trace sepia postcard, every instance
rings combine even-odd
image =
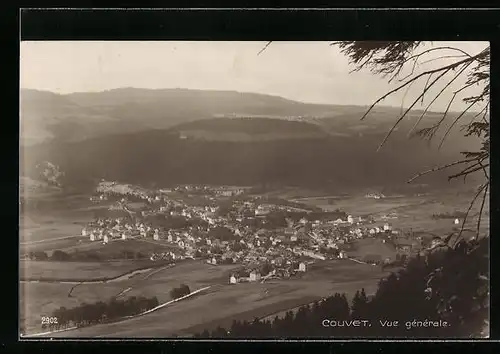
[[[489,240],[490,46],[488,42],[364,41],[21,41],[20,46],[20,109],[19,334],[21,339],[64,339],[157,338],[237,340],[246,339],[489,338]]]

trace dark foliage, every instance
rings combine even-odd
[[[47,326],[52,330],[56,329],[60,329],[72,326],[77,326],[79,327],[101,323],[110,322],[128,316],[136,315],[153,308],[159,305],[157,297],[147,298],[142,297],[131,297],[124,300],[113,298],[106,302],[101,301],[91,304],[83,304],[77,307],[69,309],[61,307],[53,312],[52,316],[57,318],[57,323],[51,324]]]
[[[170,293],[172,299],[177,299],[186,295],[190,294],[190,289],[187,285],[183,284],[178,287],[171,290]]]
[[[355,293],[350,307],[346,296],[338,293],[319,302],[303,306],[295,313],[289,312],[282,318],[277,317],[272,321],[263,322],[256,319],[251,322],[234,321],[230,329],[217,328],[210,333],[208,329],[194,337],[201,338],[267,338],[322,337],[338,338],[355,337],[390,338],[464,338],[481,336],[484,326],[488,324],[489,296],[488,272],[489,238],[483,238],[478,241],[461,242],[459,247],[433,251],[429,255],[412,258],[404,269],[381,280],[375,295],[370,300],[363,289]]]

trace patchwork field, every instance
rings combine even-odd
[[[65,280],[74,279],[79,281],[83,281],[91,279],[104,278],[113,278],[142,267],[146,267],[155,264],[146,259],[145,261],[121,261],[99,262],[67,262],[45,261],[20,261],[20,272],[21,280],[28,279],[33,279],[35,280],[39,278],[55,280]]]
[[[157,297],[161,303],[171,300],[169,290],[182,284],[186,284],[193,290],[212,284],[227,283],[230,273],[237,266],[211,266],[198,261],[184,261],[174,266],[162,266],[158,268],[150,268],[131,277],[126,276],[103,283],[77,284],[37,282],[21,282],[20,289],[21,316],[29,333],[40,331],[40,317],[49,315],[57,308],[64,306],[68,308],[73,307],[85,302],[90,303],[98,301],[105,301],[127,289],[131,288],[123,297],[136,296]],[[40,264],[43,271],[33,270],[31,266],[27,267],[33,273],[48,276],[70,277],[75,278],[77,273],[80,277],[87,276],[88,278],[121,275],[126,272],[131,272],[140,267],[146,267],[154,264],[148,261],[143,262],[131,261],[129,262],[111,262],[116,264],[111,268],[108,263],[48,262],[30,262],[36,264]],[[71,298],[67,295],[73,287]],[[72,270],[67,268],[73,264]]]
[[[75,235],[81,235],[81,230],[88,222],[92,220],[96,212],[108,209],[112,202],[102,202],[98,204],[90,202],[88,196],[77,195],[79,196],[61,197],[48,202],[50,206],[45,206],[43,210],[38,211],[34,210],[30,210],[20,215],[19,225],[20,227],[20,242],[26,242],[41,241],[43,240]]]
[[[79,284],[22,282],[20,287],[21,319],[29,333],[41,332],[40,317],[51,314],[53,310],[61,306],[74,307],[84,302],[104,301],[127,290],[123,297],[136,296],[157,297],[161,304],[170,300],[170,289],[185,283],[192,290],[212,286],[207,292],[144,316],[117,323],[94,326],[53,334],[54,337],[166,337],[174,335],[186,336],[219,326],[228,327],[233,320],[250,320],[278,314],[301,305],[332,295],[336,292],[345,293],[350,297],[359,289],[364,288],[367,294],[375,293],[379,279],[385,275],[378,267],[361,264],[348,260],[320,261],[309,266],[306,273],[297,278],[259,283],[228,285],[230,273],[239,265],[213,266],[200,261],[184,261],[170,268],[147,269],[150,261],[84,262],[36,262],[22,261],[20,267],[21,277],[37,277],[67,279],[87,279],[119,276],[143,267],[147,270],[130,278],[126,276],[115,281],[103,283]],[[78,236],[84,224],[91,219],[95,210],[106,207],[88,203],[80,198],[71,202],[71,209],[42,216],[32,215],[21,220],[21,228],[24,233],[21,238],[21,251],[43,250],[49,252],[58,249],[68,252],[78,251],[83,252],[91,251],[105,257],[127,250],[146,253],[171,249],[172,245],[150,239],[114,241],[106,246]],[[299,202],[331,209],[341,209],[354,216],[373,215],[380,225],[383,221],[382,215],[392,214],[397,217],[387,220],[396,228],[419,230],[437,233],[446,233],[456,227],[451,219],[432,219],[432,214],[466,210],[470,201],[469,196],[400,197],[375,200],[362,197],[340,197],[327,199],[319,197],[300,199]],[[368,254],[393,255],[393,251],[378,240],[361,240],[351,255],[362,258]],[[482,226],[488,228],[489,220],[486,211]],[[477,204],[470,213],[475,216],[479,208]],[[471,220],[466,227],[473,227],[475,220]]]
[[[475,193],[443,193],[438,195],[408,196],[399,196],[380,199],[365,198],[364,196],[332,197],[317,197],[301,198],[296,200],[302,203],[323,208],[325,210],[331,210],[340,209],[355,216],[374,217],[379,223],[390,222],[394,228],[418,231],[424,231],[439,234],[446,234],[454,230],[454,219],[433,219],[432,214],[451,213],[457,211],[466,212]],[[478,200],[471,209],[470,214],[466,227],[475,228],[481,204]],[[485,202],[482,219],[483,230],[487,230],[489,223],[489,202]],[[389,214],[393,214],[394,218],[382,219]]]
[[[168,289],[181,283],[185,283],[193,290],[209,285],[213,286],[208,292],[184,301],[170,305],[156,312],[140,317],[117,323],[94,326],[53,334],[54,337],[161,337],[176,335],[190,335],[207,326],[211,328],[221,324],[226,325],[234,319],[251,319],[268,315],[291,308],[343,291],[351,296],[357,290],[364,287],[367,292],[374,291],[379,280],[385,273],[381,273],[379,268],[346,261],[326,261],[313,267],[301,278],[263,283],[252,283],[233,285],[226,284],[233,265],[223,267],[206,265],[200,262],[193,262],[159,272],[136,285],[126,296],[135,295],[134,291],[145,296],[158,296],[161,303],[168,298]]]

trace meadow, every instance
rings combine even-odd
[[[351,296],[363,286],[368,293],[374,291],[379,280],[386,273],[382,273],[379,268],[350,262],[328,261],[311,268],[303,277],[287,280],[277,280],[261,283],[245,283],[234,285],[228,285],[228,276],[231,271],[231,266],[221,267],[194,262],[159,272],[134,288],[140,294],[147,296],[158,296],[160,300],[171,287],[184,282],[193,290],[209,285],[213,286],[208,292],[166,307],[151,314],[117,323],[100,325],[54,334],[55,337],[162,337],[175,335],[191,335],[206,325],[210,327],[230,322],[234,319],[251,319],[268,315],[304,304],[331,295],[336,292],[344,292]],[[126,296],[136,295],[132,289]]]
[[[364,238],[366,239],[355,240],[353,250],[347,252],[348,256],[356,259],[363,260],[367,256],[371,256],[375,255],[380,256],[380,260],[391,259],[393,262],[396,258],[397,251],[391,244],[383,243],[381,239],[373,238]]]
[[[170,289],[186,283],[192,291],[211,284],[227,283],[231,270],[237,267],[233,265],[223,266],[213,266],[197,261],[185,260],[173,266],[161,265],[148,261],[94,262],[30,262],[34,264],[24,264],[24,268],[37,276],[67,278],[73,278],[87,276],[87,279],[105,277],[103,276],[115,277],[127,272],[131,272],[140,267],[152,267],[131,277],[122,277],[102,283],[69,284],[62,282],[21,282],[20,289],[21,317],[25,320],[26,326],[31,333],[40,331],[39,320],[41,316],[49,316],[53,311],[61,306],[74,307],[85,302],[89,303],[108,300],[111,296],[116,296],[128,289],[124,297],[135,296],[157,297],[160,303],[171,300]],[[73,287],[71,298],[67,295]],[[66,266],[72,266],[69,270]]]
[[[139,268],[154,265],[150,260],[138,261],[133,260],[127,261],[88,262],[69,262],[47,261],[32,261],[26,260],[20,262],[20,274],[21,280],[34,279],[32,280],[43,279],[57,281],[82,281],[94,279],[118,277],[123,274]]]

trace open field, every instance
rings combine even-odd
[[[47,239],[51,239],[75,235],[81,235],[81,231],[84,226],[90,219],[83,217],[78,218],[71,216],[66,217],[47,215],[34,215],[31,213],[28,215],[21,215],[20,222],[20,242],[35,242]]]
[[[446,234],[452,231],[455,226],[453,223],[454,219],[433,219],[432,214],[447,213],[458,211],[465,212],[468,208],[473,196],[469,193],[456,194],[452,193],[444,193],[437,195],[413,196],[398,196],[379,199],[366,198],[362,196],[351,196],[330,198],[322,197],[315,197],[303,198],[296,200],[302,203],[319,207],[328,210],[340,209],[355,216],[374,217],[377,222],[374,226],[389,222],[395,228],[417,231],[424,231],[439,234]],[[472,208],[466,226],[474,228],[481,203],[477,201]],[[489,203],[485,203],[482,225],[485,230],[489,227]],[[395,218],[384,219],[383,217],[391,213]]]
[[[166,252],[178,247],[163,241],[155,241],[150,238],[136,238],[138,239],[114,240],[105,245],[97,241],[92,242],[88,241],[84,242],[90,246],[83,249],[77,245],[64,251],[68,251],[91,252],[99,255],[103,259],[108,259],[114,255],[124,251],[140,252],[144,254],[148,255],[152,252]]]
[[[356,240],[354,246],[353,250],[347,252],[348,256],[358,259],[363,260],[365,256],[369,255],[371,256],[375,255],[380,256],[380,260],[390,259],[391,261],[395,260],[397,252],[395,248],[391,244],[383,243],[382,240],[374,238],[367,238],[365,239]]]
[[[75,279],[81,281],[88,279],[107,278],[111,278],[116,277],[139,268],[155,264],[147,259],[143,261],[121,261],[99,262],[68,262],[46,261],[20,261],[20,272],[21,280],[28,279],[38,279],[64,280]]]
[[[50,254],[55,250],[64,250],[71,249],[76,246],[80,245],[87,245],[90,243],[88,237],[84,237],[77,235],[71,236],[64,236],[48,239],[38,241],[28,242],[24,242],[20,243],[20,253],[25,254],[30,252],[41,251],[47,252]]]
[[[342,198],[343,197],[329,198],[320,197],[314,198],[302,198],[296,201],[309,205],[317,206],[327,210],[331,210],[340,209],[345,211],[346,213],[356,215],[369,215],[387,212],[389,212],[395,209],[411,206],[421,206],[435,202],[429,198],[423,197],[411,197],[384,198],[380,199],[366,198],[362,196],[349,196]]]
[[[197,262],[188,263],[159,272],[133,288],[145,296],[158,296],[161,303],[168,289],[181,283],[185,283],[192,289],[219,283],[207,293],[188,300],[177,303],[151,314],[137,318],[117,323],[100,325],[54,334],[54,337],[167,337],[173,335],[188,335],[198,331],[205,325],[210,327],[232,322],[233,319],[251,319],[255,317],[261,317],[301,305],[323,297],[332,295],[336,292],[344,292],[351,296],[357,290],[364,287],[367,292],[373,292],[384,273],[380,272],[379,268],[346,261],[326,261],[314,267],[300,278],[262,283],[250,283],[234,285],[227,285],[227,276],[230,272],[230,268],[222,268]],[[135,295],[131,290],[126,296]]]
[[[157,297],[161,304],[170,300],[170,290],[184,283],[194,290],[205,284],[227,283],[230,272],[237,266],[211,266],[198,261],[188,261],[179,262],[175,267],[162,266],[158,269],[149,269],[130,278],[125,277],[104,283],[76,284],[38,282],[21,283],[20,288],[21,316],[25,321],[28,332],[38,332],[40,328],[40,317],[49,315],[57,308],[64,306],[68,308],[75,307],[84,302],[90,303],[98,301],[105,301],[131,287],[124,297],[135,296]],[[69,276],[75,279],[75,268],[69,270],[67,266],[77,266],[80,276],[84,274],[90,277],[102,277],[106,275],[118,276],[126,272],[130,272],[138,268],[156,264],[149,261],[125,261],[123,262],[109,262],[115,264],[114,268],[110,268],[108,263],[72,262],[31,262],[42,265],[46,274],[56,274],[62,277]],[[68,293],[73,287],[72,296],[68,298]]]
[[[40,211],[29,210],[21,214],[19,222],[20,228],[20,238],[21,242],[39,241],[41,240],[80,234],[82,229],[88,222],[92,220],[96,211],[105,210],[113,203],[107,201],[96,204],[89,201],[88,196],[80,196],[60,197],[55,200],[50,202],[50,208],[46,207]]]

